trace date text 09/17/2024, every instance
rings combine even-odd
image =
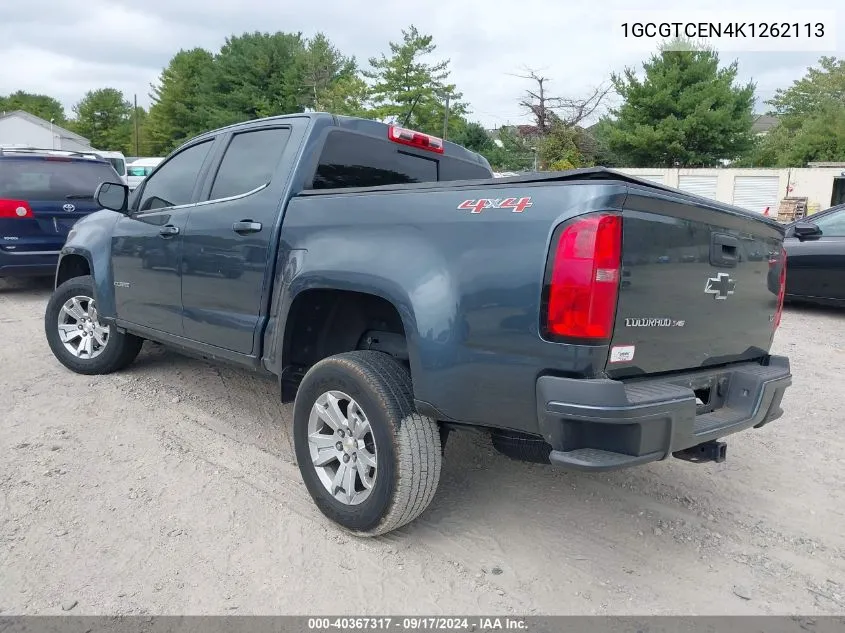
[[[477,631],[512,630],[527,630],[527,623],[523,618],[505,617],[428,617],[418,616],[416,617],[321,617],[308,618],[307,627],[309,631],[357,631],[380,630],[421,631],[439,631],[454,630]]]

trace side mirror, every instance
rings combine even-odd
[[[128,197],[128,186],[122,183],[104,182],[99,185],[95,193],[95,200],[101,207],[122,213],[126,213]]]
[[[795,224],[792,231],[793,235],[800,240],[817,239],[822,235],[821,229],[814,223],[807,221],[800,221]]]

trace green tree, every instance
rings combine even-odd
[[[735,160],[747,155],[754,143],[751,132],[754,84],[736,85],[737,62],[720,69],[718,53],[708,49],[669,50],[669,44],[643,64],[645,76],[641,81],[632,68],[626,68],[623,74],[611,76],[614,87],[624,101],[620,107],[610,112],[615,119],[602,126],[607,147],[629,166],[713,166],[724,160]]]
[[[130,124],[131,126],[131,133],[129,145],[126,151],[127,155],[140,156],[149,156],[153,154],[153,149],[149,131],[149,116],[147,112],[144,108],[139,106],[131,116]],[[137,144],[136,141],[136,128],[137,130]]]
[[[72,107],[76,117],[71,123],[74,130],[88,139],[94,148],[109,151],[128,151],[132,131],[130,122],[131,118],[132,106],[124,97],[121,91],[113,88],[104,88],[96,90],[88,91],[84,97]]]
[[[463,126],[450,140],[473,151],[481,153],[490,151],[494,148],[494,143],[485,129],[481,124],[474,122],[467,122]]]
[[[800,79],[795,81],[791,87],[777,90],[775,95],[768,103],[772,108],[771,113],[780,117],[801,116],[811,116],[818,112],[821,108],[833,103],[845,104],[845,60],[838,60],[834,57],[821,57],[819,61],[819,68],[809,68],[807,74]]]
[[[304,91],[302,73],[305,44],[300,33],[266,33],[254,32],[228,38],[218,54],[214,58],[206,93],[206,99],[210,106],[207,127],[211,128],[263,117],[304,111],[302,96]]]
[[[759,139],[748,163],[757,166],[785,167],[790,166],[801,167],[812,161],[845,161],[845,61],[830,57],[822,57],[819,61],[819,68],[809,68],[805,76],[794,82],[789,88],[777,90],[774,98],[767,103],[772,107],[770,113],[778,117],[778,125],[764,137]]]
[[[369,59],[370,69],[362,74],[371,81],[371,93],[374,104],[374,116],[380,119],[394,118],[400,123],[429,134],[442,135],[445,116],[445,97],[449,94],[450,132],[459,130],[461,126],[459,118],[466,114],[468,108],[461,100],[463,95],[457,91],[455,86],[449,83],[449,59],[431,63],[426,60],[437,50],[432,35],[422,35],[412,24],[408,29],[402,31],[402,42],[389,42],[390,56],[383,55]]]
[[[319,98],[320,110],[334,114],[365,118],[371,118],[373,114],[369,106],[369,86],[360,76],[354,74],[349,76],[339,78],[324,90]]]
[[[54,98],[46,95],[29,93],[19,90],[7,96],[0,96],[0,113],[18,110],[22,110],[48,121],[52,118],[56,124],[63,125],[66,121],[65,111],[61,103]]]
[[[151,98],[153,103],[150,109],[146,129],[149,145],[149,152],[154,155],[164,155],[186,140],[210,128],[211,110],[209,87],[213,70],[213,55],[200,47],[190,50],[180,50],[170,61],[168,65],[162,72],[157,83],[152,86]]]
[[[538,141],[539,170],[559,170],[584,167],[594,165],[597,154],[597,147],[594,139],[587,131],[580,127],[570,127],[560,123],[554,125],[548,133]]]
[[[535,150],[530,141],[519,135],[514,128],[502,127],[497,132],[491,148],[482,152],[494,170],[499,171],[523,171],[533,169],[535,161]]]
[[[300,99],[301,105],[313,111],[333,111],[328,108],[340,95],[360,92],[363,83],[355,84],[357,66],[355,59],[343,55],[328,39],[324,34],[319,33],[307,41],[301,56],[299,74],[300,72],[302,93]],[[340,82],[342,84],[340,88],[336,85]]]

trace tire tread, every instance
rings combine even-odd
[[[441,472],[442,460],[439,432],[435,421],[416,412],[413,402],[413,387],[411,378],[405,367],[385,353],[372,351],[358,351],[340,355],[354,357],[361,365],[378,378],[373,384],[377,391],[383,391],[385,403],[391,403],[392,413],[401,421],[396,431],[398,471],[397,475],[397,490],[385,516],[377,527],[366,534],[374,536],[394,530],[414,520],[429,506],[436,492]]]

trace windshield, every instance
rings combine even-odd
[[[118,174],[118,175],[122,176],[126,175],[125,160],[120,158],[107,158],[106,160],[110,163]]]
[[[0,162],[0,198],[20,199],[29,201],[38,200],[62,200],[70,196],[87,196],[92,198],[98,185],[105,181],[116,181],[115,172],[108,164],[84,160],[30,159],[5,159]]]
[[[151,173],[154,168],[151,166],[130,166],[126,169],[129,176],[138,177],[146,177]]]

